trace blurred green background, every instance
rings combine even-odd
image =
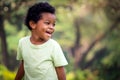
[[[56,9],[57,22],[55,28],[56,30],[53,36],[53,39],[57,40],[60,44],[69,63],[70,64],[64,68],[66,68],[66,72],[67,80],[120,80],[120,0],[0,0],[0,80],[14,80],[19,64],[19,61],[16,60],[16,53],[18,42],[18,40],[22,37],[29,35],[30,33],[29,31],[24,24],[24,18],[27,11],[28,7],[34,4],[35,3],[42,1],[46,1],[53,5]]]

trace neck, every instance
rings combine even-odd
[[[31,43],[37,45],[42,44],[47,41],[45,41],[45,40],[36,36],[31,36],[30,39]]]

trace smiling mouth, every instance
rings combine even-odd
[[[53,32],[51,31],[46,31],[46,33],[50,36],[51,36]]]
[[[51,34],[53,33],[49,31],[45,31],[47,32],[46,33]]]

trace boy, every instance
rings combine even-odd
[[[19,68],[15,78],[15,80],[21,80],[24,76],[24,80],[66,80],[66,78],[64,69],[63,65],[64,66],[68,64],[65,58],[60,46],[59,45],[55,40],[51,39],[52,33],[54,32],[54,28],[56,19],[55,14],[55,9],[51,5],[46,2],[42,2],[37,4],[36,4],[30,7],[27,14],[25,21],[26,26],[30,29],[31,33],[31,36],[28,36],[21,39],[19,41],[17,56],[17,60],[22,60],[22,61]]]

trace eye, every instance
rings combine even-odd
[[[53,26],[55,27],[56,24],[54,22]]]
[[[45,23],[45,24],[49,25],[51,23],[47,21],[43,23]]]

